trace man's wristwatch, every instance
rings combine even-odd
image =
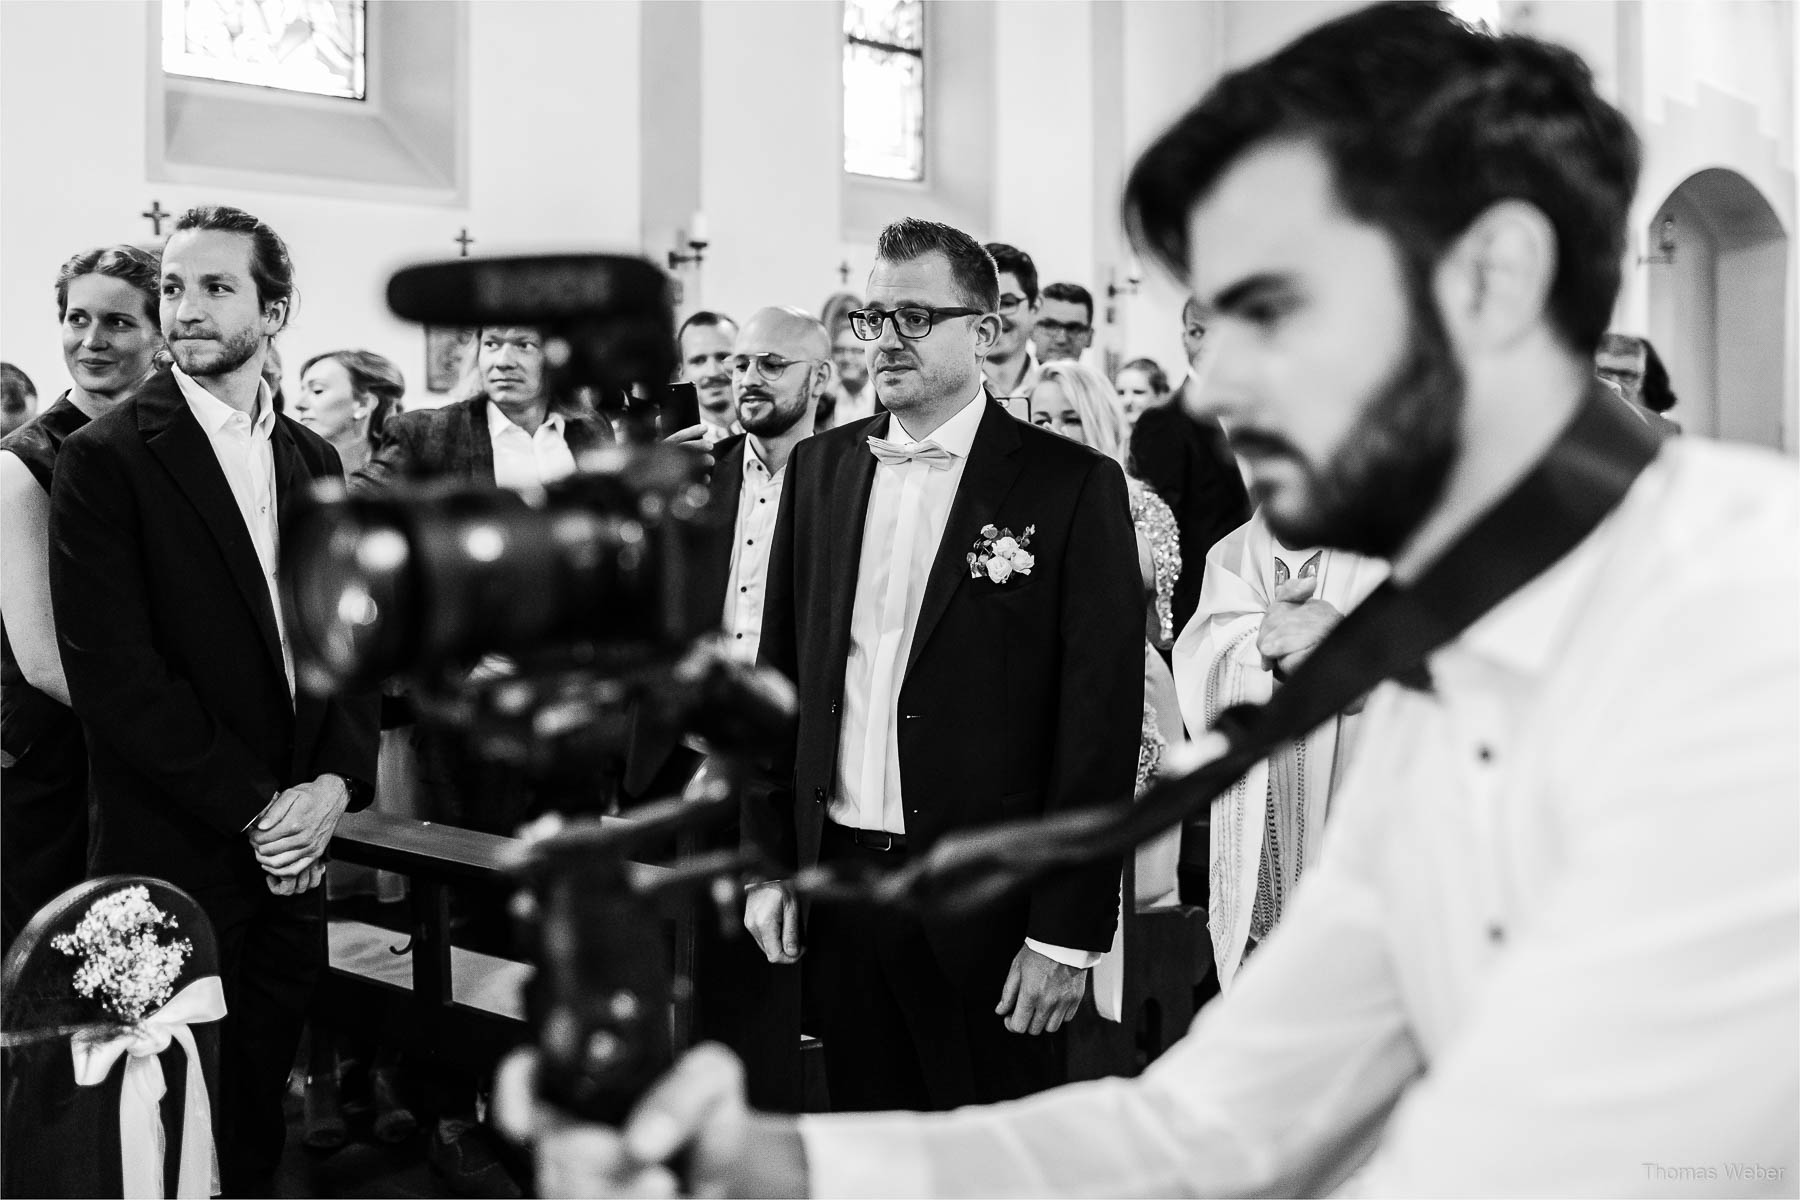
[[[374,799],[374,789],[372,784],[357,777],[338,775],[345,785],[348,798],[347,811],[356,811],[367,807]]]

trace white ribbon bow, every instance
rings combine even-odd
[[[102,1084],[120,1055],[128,1055],[120,1097],[120,1139],[124,1196],[129,1200],[163,1200],[166,1139],[159,1106],[167,1085],[157,1056],[175,1040],[188,1056],[177,1196],[184,1200],[207,1200],[218,1192],[218,1175],[207,1087],[191,1024],[221,1020],[227,1009],[219,976],[205,976],[184,987],[170,1002],[137,1025],[111,1035],[75,1034],[71,1039],[75,1083],[83,1087]]]

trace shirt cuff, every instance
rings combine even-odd
[[[807,1162],[808,1195],[822,1197],[918,1197],[932,1195],[931,1174],[918,1132],[921,1118],[917,1113],[802,1115],[797,1122]]]
[[[1026,937],[1025,942],[1026,947],[1063,965],[1079,969],[1089,969],[1096,965],[1103,956],[1102,952],[1075,949],[1048,944]]]

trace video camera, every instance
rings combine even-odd
[[[457,260],[402,269],[388,285],[388,304],[402,318],[446,327],[532,326],[542,333],[550,395],[577,396],[624,432],[620,442],[582,456],[575,475],[528,493],[464,483],[405,482],[371,495],[322,484],[288,515],[282,534],[283,599],[301,685],[319,693],[405,679],[426,718],[458,727],[480,757],[514,766],[551,790],[573,797],[605,755],[623,752],[634,711],[703,737],[727,768],[705,798],[637,810],[631,819],[572,822],[558,835],[528,842],[517,864],[524,940],[538,967],[527,998],[548,1098],[583,1116],[615,1119],[672,1054],[665,1014],[674,987],[655,892],[695,890],[744,871],[738,855],[710,855],[683,865],[648,888],[631,861],[685,830],[734,818],[732,759],[782,736],[795,708],[786,682],[732,663],[717,635],[720,613],[696,583],[696,564],[719,552],[732,526],[708,508],[709,456],[660,442],[659,416],[685,399],[669,385],[677,355],[668,276],[643,259],[588,255]]]

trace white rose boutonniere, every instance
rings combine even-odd
[[[972,578],[978,579],[985,576],[995,584],[1005,584],[1015,575],[1028,576],[1035,565],[1035,558],[1027,549],[1036,526],[1027,526],[1022,533],[1016,536],[1008,529],[988,524],[983,527],[966,559]]]

